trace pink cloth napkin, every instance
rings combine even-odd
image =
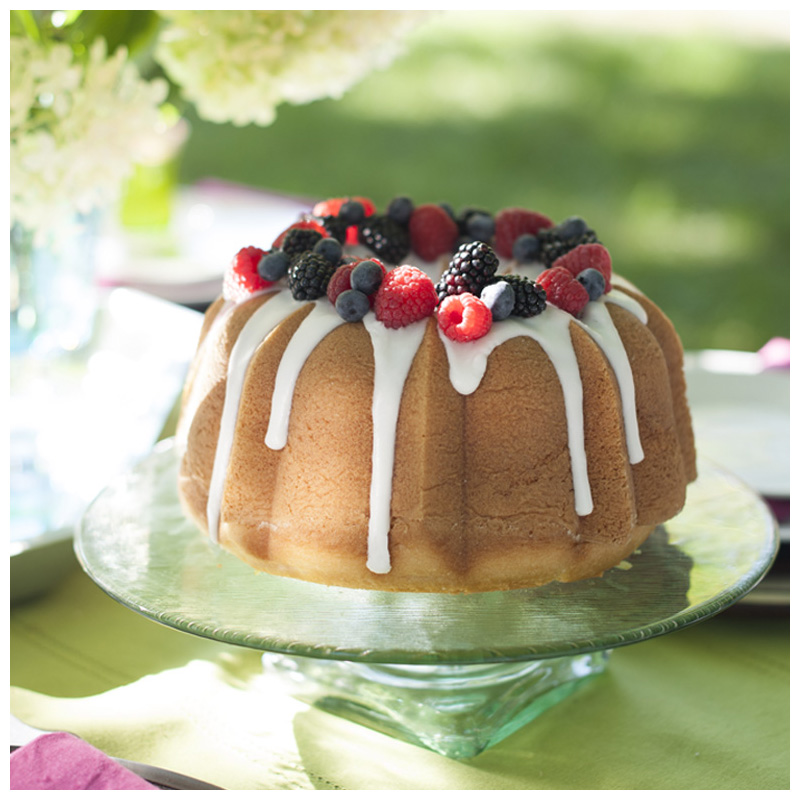
[[[156,790],[158,789],[84,741],[68,733],[49,733],[38,737],[12,753],[10,759],[10,789],[78,790]]]
[[[759,355],[761,359],[764,369],[788,369],[790,366],[790,339],[779,337],[775,337],[766,343],[759,351]]]

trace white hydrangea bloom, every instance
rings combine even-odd
[[[159,107],[166,97],[168,87],[164,80],[148,82],[141,79],[135,67],[128,63],[126,49],[120,48],[108,58],[105,42],[100,38],[92,45],[85,64],[74,61],[71,49],[65,44],[45,45],[12,36],[10,60],[11,142],[11,219],[36,232],[39,243],[57,234],[58,227],[77,212],[85,213],[108,205],[116,199],[137,158],[140,143],[145,142],[161,124]]]
[[[300,104],[327,97],[337,98],[372,70],[387,66],[400,54],[403,38],[427,12],[369,11],[294,11],[161,11],[171,23],[162,34],[155,56],[172,80],[180,86],[185,97],[194,103],[200,116],[215,122],[268,125],[274,120],[277,106],[283,102]]]

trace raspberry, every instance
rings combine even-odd
[[[439,326],[447,337],[455,341],[466,342],[480,338],[488,333],[492,324],[492,312],[484,302],[470,293],[464,293],[459,295],[452,295],[445,298],[437,309],[437,317]]]
[[[548,302],[575,316],[580,313],[589,301],[589,295],[584,287],[572,274],[568,269],[561,267],[552,267],[543,271],[536,279],[539,284],[546,292]]]
[[[281,248],[285,238],[291,231],[296,229],[303,230],[313,230],[320,234],[321,237],[326,237],[328,234],[323,226],[318,222],[306,219],[293,224],[283,231],[275,240],[272,245],[273,250]]]
[[[487,245],[480,241],[475,241],[461,245],[451,260],[448,268],[441,276],[436,286],[437,293],[441,301],[447,296],[467,292],[477,296],[485,286],[491,282],[497,269],[499,262],[493,250]]]
[[[312,210],[313,215],[319,217],[328,217],[326,216],[338,217],[341,207],[347,202],[351,200],[359,202],[363,206],[365,217],[370,217],[375,213],[376,207],[372,201],[364,197],[358,196],[333,198],[317,203]],[[345,244],[358,245],[358,225],[352,225],[347,228]]]
[[[384,265],[376,259],[363,259],[359,258],[347,263],[340,265],[333,274],[328,284],[327,291],[327,296],[331,303],[335,305],[338,297],[342,292],[352,289],[351,278],[351,272],[358,264],[368,260],[379,265],[385,275],[387,271]],[[370,301],[370,306],[374,305],[375,293],[368,294]]]
[[[404,265],[389,271],[375,295],[374,311],[376,316],[387,328],[400,328],[430,316],[435,310],[438,300],[433,282],[425,273],[415,267]]]
[[[605,280],[605,293],[609,292],[611,288],[612,262],[608,250],[602,245],[598,243],[580,244],[554,261],[552,266],[566,268],[575,278],[586,269],[594,269],[601,273]]]
[[[273,283],[263,279],[258,272],[258,263],[267,252],[259,248],[251,246],[241,249],[234,257],[225,274],[223,285],[223,297],[234,302],[241,302],[257,291],[268,288]]]
[[[351,289],[350,274],[355,264],[355,262],[341,265],[336,269],[331,277],[327,287],[327,296],[331,303],[335,305],[338,296],[343,292]]]
[[[507,208],[497,213],[495,220],[495,235],[494,246],[497,253],[504,258],[512,258],[514,241],[523,234],[530,234],[537,235],[540,230],[550,228],[553,224],[549,218],[539,213],[520,208]]]
[[[425,204],[415,208],[409,221],[409,232],[412,249],[425,261],[433,261],[441,255],[452,251],[458,236],[458,226],[451,216],[440,206],[433,204]]]

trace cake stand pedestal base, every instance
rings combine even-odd
[[[281,678],[292,696],[321,709],[454,759],[470,758],[499,742],[570,694],[582,684],[605,669],[610,651],[598,651],[585,654],[520,662],[428,665],[381,664],[321,659],[267,653],[262,657],[265,669]]]

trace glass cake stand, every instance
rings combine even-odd
[[[183,515],[177,495],[177,456],[169,439],[128,474],[111,483],[88,508],[76,532],[76,553],[87,574],[114,599],[153,620],[191,634],[264,651],[264,666],[284,678],[291,694],[317,706],[453,758],[468,758],[506,737],[605,669],[610,649],[681,629],[725,609],[754,588],[773,563],[779,542],[776,523],[765,504],[738,480],[712,464],[702,463],[683,513],[653,533],[640,550],[600,578],[524,590],[458,595],[393,593],[330,587],[261,574],[213,544]]]

